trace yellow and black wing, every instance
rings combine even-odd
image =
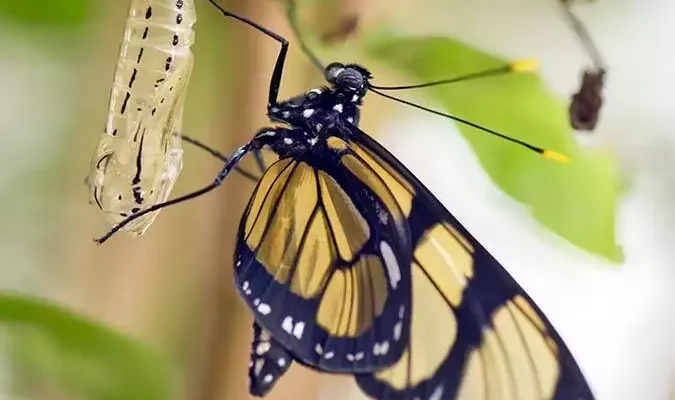
[[[323,371],[336,372],[369,372],[391,365],[400,358],[408,341],[406,326],[410,323],[410,235],[407,220],[412,198],[407,189],[395,186],[395,177],[372,167],[355,153],[347,150],[347,142],[331,137],[321,153],[311,152],[299,158],[283,157],[269,167],[259,182],[243,216],[239,229],[235,260],[235,278],[237,289],[251,310],[258,323],[301,362]]]
[[[357,382],[364,392],[378,399],[464,399],[468,400],[497,399],[527,400],[532,399],[592,399],[593,395],[573,357],[550,323],[532,300],[504,269],[408,170],[385,149],[354,126],[343,126],[342,130],[354,140],[347,145],[354,151],[360,153],[378,169],[403,177],[413,199],[408,217],[413,250],[409,276],[402,279],[411,279],[412,295],[411,299],[412,315],[410,324],[405,326],[409,333],[409,340],[402,356],[396,364],[373,373],[356,374]]]

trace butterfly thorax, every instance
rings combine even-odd
[[[370,74],[366,69],[357,65],[346,65],[334,63],[325,68],[326,79],[331,86],[312,89],[303,94],[281,102],[269,108],[268,115],[272,121],[282,123],[291,127],[292,137],[284,138],[288,148],[282,153],[293,154],[304,153],[312,149],[318,151],[325,146],[328,138],[336,134],[335,125],[340,124],[350,124],[358,126],[360,114],[360,107],[367,91]]]

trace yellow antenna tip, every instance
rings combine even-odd
[[[544,157],[560,162],[564,163],[568,163],[570,162],[570,158],[566,155],[549,150],[544,150],[542,154]]]
[[[535,59],[525,59],[517,61],[511,63],[511,70],[514,72],[520,73],[537,71],[539,68],[539,61]]]

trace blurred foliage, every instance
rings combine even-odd
[[[94,4],[94,0],[67,0],[55,1],[33,0],[6,0],[0,2],[0,17],[19,23],[31,25],[41,29],[46,28],[70,28],[85,24]]]
[[[621,182],[615,161],[609,154],[594,153],[580,148],[568,121],[567,99],[561,99],[550,90],[542,79],[535,73],[515,73],[410,91],[405,94],[426,95],[454,115],[534,145],[565,154],[571,158],[571,164],[561,164],[464,124],[457,123],[457,127],[472,147],[485,171],[506,193],[527,205],[535,218],[548,228],[580,248],[615,262],[623,262],[623,252],[616,243],[615,222]],[[346,47],[351,54],[361,51],[361,58],[366,57],[408,77],[412,80],[393,84],[420,83],[459,76],[505,65],[511,61],[477,50],[470,45],[447,37],[400,37],[396,28],[376,28],[363,33],[361,42],[328,47],[320,45],[315,28],[302,30],[311,48],[344,55]],[[323,7],[328,9],[335,2],[323,0]],[[301,4],[319,3],[319,0],[301,0]]]
[[[8,330],[13,350],[16,370],[20,372],[19,376],[25,383],[25,387],[14,389],[34,390],[37,382],[48,383],[48,387],[55,386],[62,390],[67,390],[70,396],[92,400],[167,400],[175,395],[175,380],[167,361],[153,350],[132,339],[49,302],[15,294],[1,293],[0,298],[0,321]]]
[[[489,175],[505,192],[529,206],[533,215],[546,226],[579,247],[614,261],[622,261],[623,255],[615,240],[615,217],[620,187],[619,177],[613,158],[580,149],[569,125],[566,103],[549,91],[540,77],[532,72],[506,75],[428,88],[425,92],[454,115],[532,144],[566,154],[572,159],[569,164],[558,163],[463,124],[456,124],[474,150],[482,166]],[[413,78],[415,82],[426,82],[475,72],[505,65],[510,61],[477,50],[468,45],[446,37],[400,37],[381,33],[368,39],[364,50],[369,56]]]

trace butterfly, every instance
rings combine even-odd
[[[241,218],[236,242],[234,275],[236,288],[255,318],[252,357],[249,366],[251,393],[264,396],[294,361],[322,372],[352,374],[365,394],[378,399],[593,399],[593,395],[570,351],[536,304],[493,257],[397,158],[358,127],[361,103],[369,91],[396,100],[371,83],[372,75],[365,67],[355,64],[331,63],[323,69],[328,85],[280,102],[277,97],[289,41],[257,25],[253,26],[282,44],[270,85],[268,116],[280,125],[264,128],[234,152],[212,184],[194,192],[139,212],[98,240],[100,244],[137,216],[203,195],[219,187],[246,154],[264,149],[272,151],[279,158],[264,171]],[[547,157],[562,160],[564,156],[494,133]]]

